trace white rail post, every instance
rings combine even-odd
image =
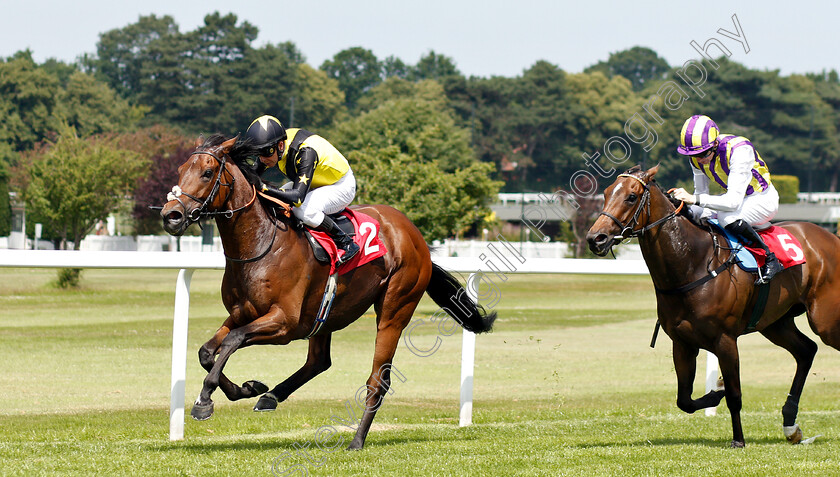
[[[718,359],[715,354],[707,351],[706,374],[706,382],[705,389],[707,394],[716,387],[718,376]],[[710,407],[705,409],[705,416],[716,416],[716,407]]]
[[[464,427],[472,424],[473,379],[474,375],[475,350],[476,336],[474,333],[465,329],[463,330],[462,349],[461,384],[460,395],[460,413],[459,426]],[[473,284],[476,273],[471,273],[467,281],[466,287],[467,295],[477,303],[478,301],[478,283]]]
[[[189,306],[189,294],[191,279],[195,269],[180,269],[176,284],[173,330],[170,418],[170,430],[169,437],[170,441],[180,440],[184,439],[186,361]]]

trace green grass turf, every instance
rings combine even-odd
[[[253,401],[232,403],[216,391],[216,414],[206,422],[186,421],[185,441],[167,441],[175,271],[85,270],[80,291],[61,291],[50,287],[54,270],[0,269],[0,346],[5,371],[0,377],[0,475],[272,475],[304,469],[312,475],[840,475],[840,353],[822,344],[801,400],[799,420],[807,437],[822,434],[812,446],[789,446],[782,437],[780,411],[795,367],[790,355],[755,334],[740,339],[746,450],[727,449],[732,434],[728,412],[723,404],[715,417],[684,414],[675,407],[675,381],[668,337],[661,333],[656,349],[647,347],[655,318],[655,303],[649,277],[514,275],[498,286],[498,320],[495,332],[477,337],[473,426],[458,428],[461,333],[444,337],[432,326],[418,326],[411,334],[416,348],[429,348],[440,337],[441,347],[429,357],[416,356],[402,342],[393,363],[405,380],[394,379],[393,392],[379,411],[363,452],[326,449],[334,444],[343,450],[353,432],[335,420],[347,417],[347,406],[370,372],[375,331],[370,313],[332,338],[333,367],[296,392],[273,413],[252,413]],[[192,279],[187,380],[188,406],[200,390],[204,374],[195,353],[226,316],[219,297],[220,272],[197,271]],[[225,372],[239,382],[257,378],[273,386],[296,370],[305,360],[306,342],[296,342],[284,347],[252,347],[236,352]],[[425,298],[414,318],[428,320],[438,307]],[[695,396],[702,392],[703,376],[697,376]],[[799,326],[810,335],[802,317]]]

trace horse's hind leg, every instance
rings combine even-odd
[[[271,411],[275,410],[279,402],[286,400],[290,394],[319,374],[327,370],[331,365],[330,350],[331,334],[315,335],[309,339],[309,348],[306,362],[301,368],[269,392],[263,395],[255,405],[254,411]]]
[[[773,343],[787,350],[793,355],[797,365],[794,377],[786,402],[782,409],[784,432],[787,439],[794,444],[800,442],[803,434],[796,423],[799,401],[804,385],[818,348],[814,342],[798,330],[792,317],[781,319],[760,332]]]
[[[822,293],[811,298],[809,303],[807,312],[808,320],[812,330],[817,334],[824,343],[840,351],[840,310],[840,296],[836,291],[836,287],[825,285],[821,290]]]
[[[378,326],[372,372],[366,384],[365,409],[354,437],[347,450],[358,450],[362,448],[377,410],[381,405],[386,393],[390,391],[392,363],[401,334],[410,321],[420,299],[425,291],[425,286],[428,282],[419,282],[413,277],[405,278],[403,273],[403,283],[409,282],[405,287],[397,286],[398,277],[392,277],[392,284],[375,305]],[[405,381],[404,375],[395,370],[401,381]]]
[[[373,366],[373,371],[366,383],[367,392],[364,404],[364,411],[353,440],[348,447],[348,450],[360,450],[363,446],[373,420],[387,393],[390,389],[392,362],[403,327],[392,324],[384,328],[380,327],[377,333]],[[406,380],[400,373],[401,381]]]

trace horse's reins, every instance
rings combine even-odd
[[[176,184],[167,196],[167,200],[175,200],[179,202],[186,212],[187,208],[180,196],[185,196],[201,205],[187,214],[188,225],[198,222],[202,218],[206,217],[223,216],[229,219],[236,213],[252,206],[256,199],[257,195],[256,187],[252,185],[253,195],[248,203],[240,207],[223,211],[210,211],[206,210],[209,205],[220,191],[222,185],[232,189],[235,183],[235,178],[231,173],[231,183],[222,183],[222,177],[226,170],[226,154],[219,158],[212,150],[193,151],[189,156],[206,154],[214,158],[220,165],[219,171],[212,189],[206,198],[202,199],[185,192]],[[265,257],[272,248],[277,234],[276,225],[273,229],[273,236],[267,248],[256,257],[245,259],[232,258],[225,253],[225,259],[238,263],[249,263],[257,261]],[[229,200],[232,194],[228,194],[222,205]]]

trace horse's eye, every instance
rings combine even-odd
[[[213,172],[211,169],[206,169],[202,175],[202,178],[209,179],[212,177],[213,173]]]
[[[636,201],[638,197],[636,194],[631,194],[626,198],[626,202],[631,203],[637,202]]]

